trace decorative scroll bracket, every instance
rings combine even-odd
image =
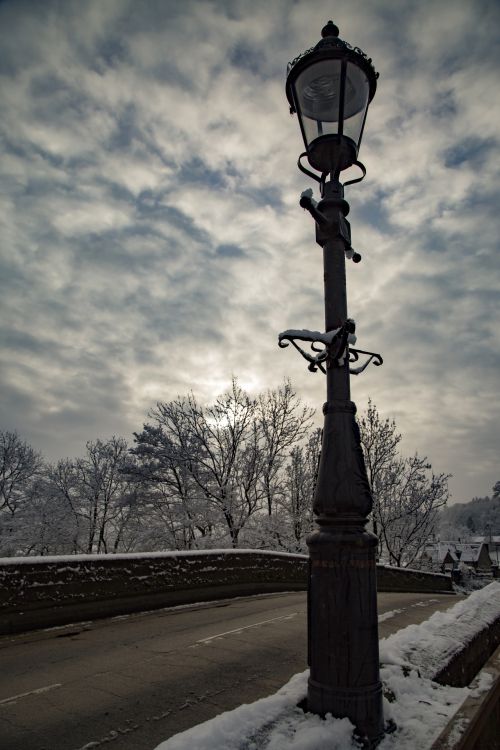
[[[281,348],[285,348],[291,343],[297,350],[309,363],[308,369],[312,372],[319,370],[326,374],[326,366],[344,366],[347,351],[350,363],[357,362],[362,354],[368,357],[367,361],[358,367],[350,369],[351,374],[357,375],[364,371],[370,362],[377,366],[382,364],[383,360],[380,354],[357,349],[349,348],[349,344],[354,344],[356,340],[355,331],[355,324],[353,320],[349,319],[340,327],[324,333],[302,329],[289,329],[279,334],[278,344]],[[314,355],[304,350],[296,341],[309,342]]]
[[[383,359],[381,355],[377,353],[364,351],[359,349],[349,348],[349,363],[353,363],[359,361],[359,355],[366,355],[368,358],[363,364],[355,368],[350,368],[349,372],[353,375],[357,375],[363,372],[372,361],[375,366],[379,366],[383,364]]]
[[[312,372],[316,372],[319,368],[323,373],[326,373],[325,364],[330,355],[329,348],[334,340],[337,339],[343,329],[339,328],[326,333],[304,329],[289,329],[279,334],[278,340],[278,344],[281,348],[285,348],[291,343],[297,350],[309,363],[308,369]],[[313,355],[304,350],[296,341],[310,342],[312,351],[317,353]],[[322,343],[322,347],[317,346]]]

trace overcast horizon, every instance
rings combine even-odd
[[[499,234],[500,6],[495,0],[400,2],[258,0],[148,1],[3,0],[0,4],[0,64],[2,161],[0,165],[1,309],[0,429],[13,430],[51,461],[83,454],[86,441],[120,435],[130,442],[155,404],[192,391],[200,402],[208,402],[229,386],[233,374],[252,395],[290,378],[302,399],[320,414],[325,395],[324,375],[310,373],[296,350],[277,348],[278,333],[289,328],[324,329],[322,251],[315,243],[313,220],[297,205],[301,191],[317,185],[295,167],[303,146],[296,117],[290,117],[284,88],[287,62],[319,41],[321,29],[330,18],[340,27],[340,36],[369,55],[381,77],[368,116],[359,157],[368,170],[364,181],[346,189],[354,248],[364,256],[360,264],[347,263],[349,315],[356,320],[359,348],[382,353],[384,365],[352,378],[352,397],[362,413],[370,397],[383,417],[395,418],[405,455],[426,454],[435,472],[451,473],[452,503],[490,494],[499,478],[500,266],[497,247]]]

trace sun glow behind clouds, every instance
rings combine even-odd
[[[298,195],[311,182],[294,168],[302,147],[296,118],[289,117],[284,89],[286,62],[315,42],[332,9],[329,2],[256,1],[174,2],[116,0],[61,3],[8,0],[0,5],[2,111],[0,125],[5,152],[0,169],[2,349],[2,427],[17,430],[50,458],[79,453],[87,439],[137,431],[154,403],[193,391],[200,403],[212,399],[230,384],[232,374],[253,394],[290,377],[305,400],[319,408],[324,397],[324,380],[309,373],[296,352],[277,348],[277,333],[288,328],[323,328],[321,250],[315,245],[313,222],[298,206]],[[496,35],[500,12],[494,0],[468,4],[451,1],[367,5],[355,0],[341,0],[334,9],[342,37],[366,50],[382,75],[370,110],[360,155],[369,172],[365,182],[347,189],[354,246],[363,256],[362,264],[348,266],[349,314],[357,320],[358,346],[382,352],[385,366],[353,379],[353,396],[361,410],[370,394],[383,415],[395,415],[407,449],[427,454],[437,471],[452,471],[455,500],[487,493],[498,478],[499,267],[498,258],[498,60]]]

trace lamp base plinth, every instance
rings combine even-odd
[[[338,718],[347,717],[354,725],[360,737],[366,738],[367,747],[374,747],[384,734],[382,687],[379,672],[378,628],[376,592],[376,538],[359,523],[343,518],[338,525],[322,526],[307,538],[310,555],[308,640],[310,672],[307,703],[308,711],[324,716],[329,713]]]
[[[385,731],[383,719],[379,722],[378,717],[382,717],[382,686],[380,682],[373,686],[360,689],[338,689],[325,687],[309,679],[308,684],[308,695],[306,705],[306,710],[323,717],[330,714],[336,718],[349,718],[355,726],[357,736],[363,743],[366,748],[375,748],[385,735]]]

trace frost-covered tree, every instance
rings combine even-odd
[[[72,541],[72,531],[73,521],[64,502],[50,480],[48,471],[40,475],[31,486],[29,493],[13,519],[13,541],[16,556],[39,555],[51,555],[70,554],[75,551]]]
[[[456,503],[444,509],[440,518],[440,533],[441,539],[460,539],[464,541],[470,540],[473,536],[500,536],[500,495],[494,493],[498,483],[493,486],[492,496],[476,497],[465,503]]]
[[[379,532],[379,516],[378,501],[382,494],[392,464],[397,459],[398,447],[402,437],[397,431],[395,421],[388,418],[382,418],[373,402],[369,398],[367,410],[358,419],[365,462],[369,482],[372,492],[374,507],[371,518],[373,531],[379,539],[379,557],[382,551],[382,541]]]
[[[446,504],[449,496],[448,483],[449,475],[443,474],[435,475],[427,459],[416,455],[409,458],[400,458],[393,463],[386,475],[383,490],[377,498],[376,509],[382,544],[390,564],[405,568],[418,560],[425,546],[437,528],[439,509]]]
[[[250,536],[263,544],[272,546],[274,518],[285,502],[286,486],[285,466],[291,449],[306,436],[313,411],[302,405],[288,380],[275,390],[269,390],[253,399],[233,380],[230,388],[210,405],[202,406],[192,394],[158,405],[150,414],[151,422],[146,423],[141,433],[135,435],[136,445],[132,451],[137,461],[134,472],[147,482],[156,518],[163,520],[166,535],[177,548],[204,547],[228,543],[235,547],[241,543],[241,533],[244,528],[256,530]],[[249,523],[255,515],[255,524]]]
[[[313,528],[313,515],[312,506],[317,476],[321,444],[321,429],[316,429],[311,434],[306,444],[302,446],[295,446],[290,453],[290,460],[287,466],[287,503],[294,548],[289,551],[306,552],[305,537]]]
[[[83,457],[62,459],[53,465],[44,465],[41,457],[13,433],[2,433],[2,470],[0,490],[0,555],[94,553],[141,550],[208,548],[216,546],[254,545],[263,548],[298,549],[303,528],[306,533],[313,493],[304,501],[313,480],[308,442],[312,410],[302,405],[289,381],[252,399],[233,378],[230,388],[210,405],[201,405],[192,394],[156,406],[130,452],[123,438],[88,441]]]
[[[274,514],[277,499],[282,498],[285,487],[283,480],[283,468],[290,453],[306,435],[310,429],[314,410],[302,404],[289,380],[285,380],[283,384],[274,390],[269,390],[259,395],[257,402],[257,410],[261,443],[265,456],[262,468],[260,480],[263,486],[266,503],[266,509],[269,516]]]
[[[40,473],[43,467],[43,460],[40,454],[33,449],[30,445],[22,440],[16,432],[0,431],[0,511],[6,511],[13,516],[19,506],[23,503],[32,483]]]
[[[465,524],[463,525],[452,520],[447,520],[446,512],[447,508],[445,507],[440,514],[436,531],[436,538],[440,541],[455,541],[465,543],[472,542],[472,534]]]
[[[20,515],[29,503],[33,495],[33,488],[43,471],[43,460],[40,454],[32,448],[29,444],[22,440],[16,432],[0,431],[0,555],[7,556],[22,554],[19,547],[19,534],[22,527],[22,521]]]
[[[74,551],[89,553],[103,553],[116,551],[120,549],[126,525],[137,506],[136,499],[136,487],[130,480],[123,470],[129,459],[127,442],[122,438],[113,437],[107,441],[98,440],[86,442],[86,455],[82,458],[61,460],[50,472],[50,480],[59,499],[65,503],[67,511],[72,517],[73,522],[70,526],[71,542]]]
[[[206,407],[199,404],[193,394],[165,403],[158,403],[150,414],[153,423],[145,424],[142,433],[135,434],[136,446],[132,451],[138,462],[140,475],[152,483],[156,483],[168,490],[164,495],[167,517],[171,524],[177,523],[182,533],[186,533],[186,527],[202,536],[209,531],[213,532],[215,524],[223,524],[232,544],[236,548],[240,532],[249,518],[259,509],[262,492],[257,483],[262,469],[263,456],[258,442],[257,403],[248,396],[233,379],[231,388]]]
[[[434,474],[428,460],[417,455],[409,458],[401,456],[398,449],[401,438],[394,421],[381,418],[376,408],[370,401],[366,412],[359,421],[362,445],[373,496],[373,525],[378,535],[381,558],[396,566],[409,566],[418,559],[426,543],[436,531],[440,509],[445,505],[449,497],[448,482],[449,474]]]
[[[306,537],[313,527],[313,500],[321,443],[321,430],[315,429],[299,444],[293,446],[289,453],[280,473],[280,494],[276,497],[273,514],[269,516],[265,502],[261,513],[255,515],[246,526],[242,535],[244,546],[261,549],[270,549],[291,552],[307,552]]]

